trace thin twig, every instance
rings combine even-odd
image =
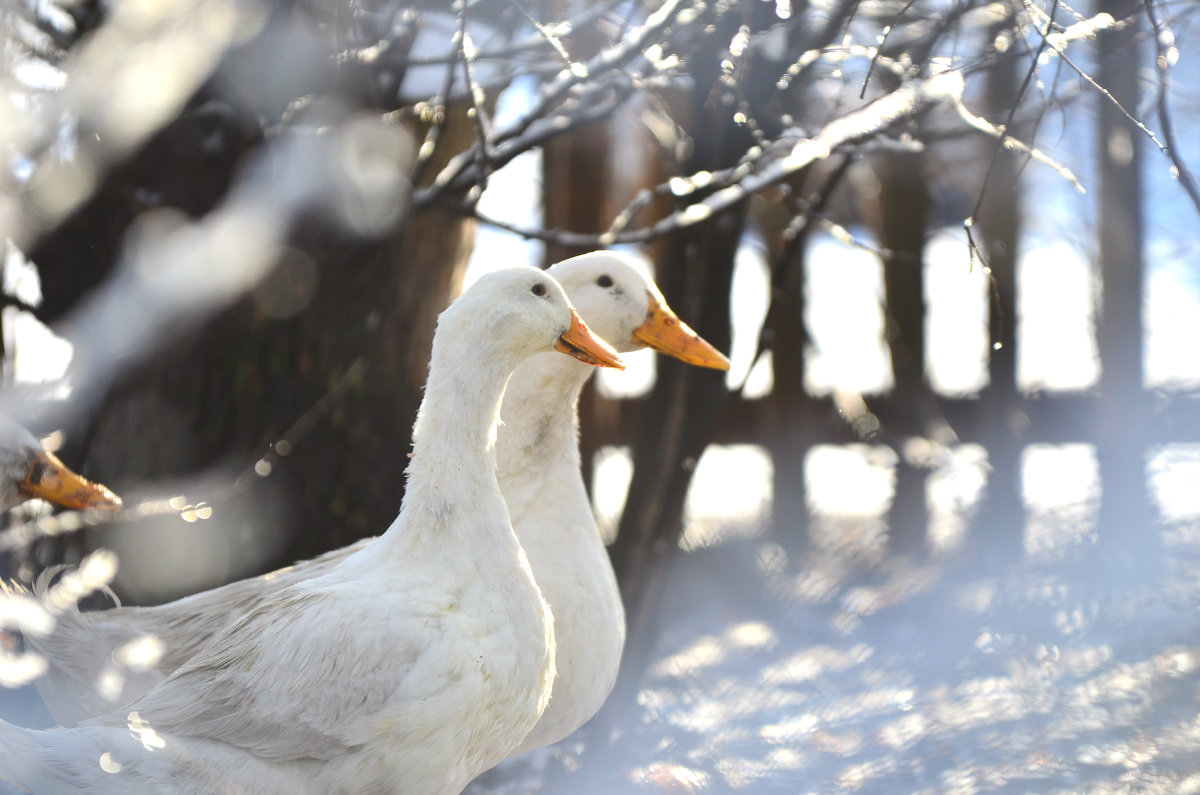
[[[657,198],[673,195],[679,197],[703,190],[715,190],[734,184],[750,173],[756,163],[767,160],[772,151],[766,147],[755,147],[736,166],[716,171],[705,170],[686,176],[673,177],[650,188],[641,190],[614,218],[607,231],[611,235],[615,235],[626,229],[639,212],[647,207]],[[786,139],[787,135],[781,135],[776,144]]]
[[[758,192],[785,180],[802,169],[829,156],[840,147],[868,140],[902,119],[912,116],[934,102],[961,96],[964,85],[964,72],[950,70],[926,79],[909,81],[894,91],[829,123],[814,137],[800,140],[785,153],[737,181],[713,192],[700,201],[684,207],[649,227],[594,235],[558,230],[519,227],[464,208],[460,204],[440,200],[439,205],[449,210],[471,215],[488,224],[527,238],[557,243],[569,247],[606,247],[619,244],[645,243],[709,220],[716,215],[739,204]]]
[[[1160,151],[1167,153],[1167,148],[1157,136],[1135,117],[1105,88],[1067,56],[1065,50],[1050,40],[1050,36],[1035,28],[1045,41],[1050,50],[1054,52],[1105,99],[1113,104],[1133,125],[1150,139]],[[1108,14],[1100,14],[1090,19],[1072,26],[1060,34],[1055,34],[1064,44],[1076,38],[1089,37],[1094,34],[1116,26],[1115,20]],[[1033,5],[1031,0],[1024,0],[1026,8],[1045,18],[1045,12]],[[1081,28],[1080,32],[1074,36],[1070,35],[1073,28]]]
[[[523,56],[526,62],[541,56],[540,49],[547,39],[540,31],[518,40],[477,53],[477,61],[495,62],[513,60],[517,56]],[[610,0],[610,2],[587,9],[576,16],[550,25],[543,25],[554,35],[559,37],[558,31],[568,32],[589,27],[626,0]],[[385,42],[369,46],[342,50],[332,56],[333,63],[367,63],[378,62],[394,48],[398,40],[390,39]],[[424,66],[451,65],[457,61],[457,53],[451,52],[445,55],[425,56],[405,56],[396,60],[394,65],[405,68]]]
[[[501,168],[517,156],[550,140],[610,116],[633,90],[634,86],[628,75],[618,73],[601,85],[591,87],[578,101],[578,109],[574,114],[539,120],[519,138],[497,144],[495,133],[491,138],[494,147],[488,152],[488,165],[494,170]],[[447,206],[446,196],[468,189],[478,179],[474,166],[474,146],[454,158],[432,185],[413,192],[412,206],[420,207],[436,204]]]
[[[478,179],[468,192],[467,201],[472,204],[477,203],[487,185],[491,170],[488,158],[488,140],[486,112],[484,108],[486,96],[482,88],[475,79],[473,66],[474,58],[474,45],[466,26],[467,14],[465,6],[459,17],[459,52],[470,99],[469,116],[473,119],[476,130],[475,162]]]
[[[559,56],[568,67],[572,66],[573,60],[563,44],[560,37],[548,26],[535,18],[519,0],[508,0],[511,5],[518,9],[523,16],[532,24],[537,32],[551,47]]]
[[[974,218],[969,218],[962,223],[967,239],[969,259],[969,271],[973,271],[977,257],[983,272],[988,280],[990,301],[992,310],[989,323],[989,333],[992,349],[998,349],[1002,343],[1001,336],[1006,320],[1005,314],[998,283],[982,251],[975,240],[973,232],[974,224]]]
[[[859,99],[864,99],[869,81],[873,74],[877,62],[892,31],[902,18],[912,7],[917,0],[909,0],[906,4],[895,16],[892,22],[884,28],[878,44],[875,48],[875,52],[869,64],[867,73],[864,79],[859,95]]]
[[[420,184],[434,157],[447,121],[447,103],[452,91],[455,78],[455,70],[453,62],[447,65],[444,81],[440,94],[427,102],[430,127],[427,131],[423,142],[418,151],[418,157],[411,179],[414,185]],[[453,43],[456,45],[456,53],[461,51],[462,35],[465,29],[465,15],[460,17]],[[425,112],[421,112],[421,117],[424,121]]]
[[[1068,167],[1059,163],[1043,152],[1006,133],[1009,125],[1001,126],[993,125],[969,110],[961,98],[954,98],[953,103],[960,117],[973,128],[997,138],[997,146],[993,153],[993,158],[984,179],[977,202],[973,209],[970,217],[975,218],[979,213],[990,175],[997,156],[1001,149],[1008,148],[1024,153],[1028,158],[1048,166],[1069,182],[1080,193],[1086,193],[1084,186]]]
[[[208,500],[194,501],[183,495],[146,499],[118,510],[100,510],[66,511],[14,525],[0,532],[0,553],[26,548],[40,538],[51,537],[116,523],[136,523],[156,516],[177,515],[190,522],[204,519],[211,515],[213,503],[220,503],[244,491],[254,483],[271,475],[281,458],[291,454],[297,442],[309,433],[319,420],[327,415],[351,386],[360,382],[368,366],[365,360],[359,358],[338,379],[330,390],[315,403],[274,442],[235,478],[207,490]]]
[[[769,320],[777,309],[777,296],[783,288],[788,267],[802,267],[802,263],[794,262],[796,255],[809,235],[812,219],[820,216],[855,159],[853,153],[846,153],[813,197],[807,200],[797,199],[796,213],[783,232],[783,244],[778,255],[770,265],[772,277],[771,281],[772,297],[756,340],[755,349],[746,378],[735,388],[730,390],[733,397],[741,397],[749,379],[749,374],[767,349],[766,342]]]
[[[1144,0],[1145,10],[1154,31],[1157,50],[1158,79],[1156,101],[1157,113],[1167,146],[1164,152],[1172,164],[1177,178],[1199,213],[1200,211],[1200,189],[1193,174],[1183,161],[1180,155],[1174,132],[1174,127],[1168,105],[1168,86],[1171,64],[1171,54],[1173,37],[1165,22],[1161,21],[1154,12],[1153,0]]]
[[[970,214],[969,219],[975,219],[981,210],[991,175],[996,165],[1001,152],[1006,145],[1014,145],[1018,140],[1008,134],[1020,103],[1038,68],[1039,60],[1044,51],[1050,44],[1048,36],[1052,29],[1059,6],[1058,0],[1055,1],[1046,21],[1046,31],[1041,36],[1041,41],[1030,60],[1030,64],[1023,81],[1009,109],[1004,125],[994,128],[983,119],[969,113],[961,99],[956,105],[962,118],[976,128],[998,136],[997,143],[993,150],[976,202]],[[1071,179],[1078,190],[1082,191],[1082,185],[1071,175]],[[1029,147],[1025,147],[1026,154],[1032,155],[1035,150]]]
[[[283,457],[291,455],[298,441],[307,436],[321,419],[328,415],[349,389],[361,383],[370,366],[365,358],[359,358],[345,370],[330,389],[310,407],[290,426],[234,480],[231,491],[243,491],[250,483],[268,476]]]
[[[556,77],[540,90],[538,100],[530,110],[505,128],[494,132],[492,136],[492,145],[498,148],[514,139],[522,138],[533,126],[550,118],[551,110],[585,79],[617,69],[641,53],[649,44],[650,39],[668,25],[684,4],[686,0],[668,0],[647,19],[646,24],[637,28],[617,45],[607,48],[585,63],[575,63],[558,73]],[[444,192],[473,179],[471,172],[472,156],[468,154],[454,159],[443,170],[433,185],[418,191],[412,200],[419,206],[430,203]],[[579,107],[586,107],[585,102],[579,101]],[[490,160],[497,162],[494,155]]]

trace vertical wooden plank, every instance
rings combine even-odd
[[[887,331],[894,381],[892,392],[878,404],[877,412],[888,435],[899,440],[924,435],[935,406],[925,378],[925,318],[923,256],[929,216],[930,201],[923,171],[923,155],[919,153],[890,153],[883,155],[879,173],[881,188],[879,199],[881,243],[890,253],[884,263]],[[919,554],[924,553],[928,514],[925,493],[926,470],[905,460],[904,449],[897,449],[894,494],[888,518],[890,548],[894,553]]]
[[[1145,530],[1149,517],[1140,417],[1146,416],[1147,402],[1143,386],[1143,232],[1141,134],[1111,101],[1099,97],[1098,153],[1099,187],[1098,196],[1099,263],[1102,282],[1102,295],[1097,330],[1102,372],[1100,380],[1101,412],[1098,451],[1101,481],[1100,544],[1110,546],[1135,538],[1137,547],[1147,549]],[[1099,38],[1097,79],[1123,107],[1136,114],[1139,107],[1139,56],[1143,40],[1140,4],[1134,0],[1101,0],[1100,9],[1129,22],[1123,28],[1105,33]]]
[[[978,217],[979,243],[989,269],[989,323],[991,347],[989,355],[989,383],[983,392],[980,408],[974,421],[980,432],[971,435],[986,438],[989,467],[985,498],[974,529],[979,537],[974,540],[989,560],[1011,563],[1023,557],[1025,518],[1020,480],[1020,458],[1025,428],[1016,378],[1016,267],[1020,233],[1021,197],[1019,183],[1020,158],[1007,151],[999,151],[991,167]],[[992,120],[1002,124],[1017,100],[1019,71],[1029,67],[1023,58],[1010,58],[989,72],[986,85],[987,106]],[[997,144],[989,139],[981,153],[990,158]],[[1013,129],[1010,134],[1020,137],[1022,131]]]
[[[609,176],[612,153],[612,135],[607,122],[598,122],[565,136],[548,141],[543,151],[544,213],[548,229],[563,229],[585,233],[601,233],[611,221],[612,213],[610,209],[612,183]],[[546,245],[545,264],[549,265],[581,253],[588,249],[564,246],[551,242]]]
[[[770,306],[764,322],[765,347],[772,352],[772,392],[756,401],[752,416],[757,421],[747,430],[754,442],[764,445],[771,455],[773,476],[771,528],[781,545],[793,555],[802,556],[811,546],[808,498],[804,472],[805,459],[812,445],[814,422],[819,406],[804,389],[805,358],[809,340],[804,315],[805,258],[807,251],[807,234],[795,239],[786,239],[785,231],[792,220],[791,210],[783,200],[765,203],[758,215],[773,267]],[[791,188],[798,193],[803,188],[804,178],[797,178]]]
[[[542,155],[543,223],[547,230],[566,230],[583,233],[599,233],[607,229],[616,210],[611,169],[614,145],[611,121],[603,120],[566,135],[558,136],[546,142]],[[593,378],[585,388],[578,407],[582,473],[586,487],[591,491],[595,453],[614,436],[619,417],[619,406],[597,395]],[[596,25],[575,30],[563,43],[573,60],[582,62],[595,55],[607,42]],[[545,249],[543,268],[591,249],[548,242]],[[546,0],[542,4],[544,19],[566,19],[580,5],[569,0]],[[624,152],[624,157],[640,157],[641,152]]]
[[[615,689],[595,722],[602,733],[619,724],[637,704],[637,697],[654,657],[659,626],[659,598],[670,561],[678,551],[684,504],[694,464],[707,444],[717,417],[727,397],[723,373],[691,367],[662,356],[654,389],[643,407],[633,448],[634,476],[616,542],[610,550],[627,613],[627,645]],[[730,347],[729,298],[734,260],[744,229],[745,204],[666,237],[657,278],[666,298],[699,334],[723,351]],[[731,107],[713,99],[722,84],[718,54],[727,46],[739,20],[714,16],[714,26],[696,46],[696,78],[688,88],[664,92],[663,101],[670,105],[670,116],[692,135],[693,147],[683,163],[661,156],[659,177],[730,167],[749,145],[747,130],[735,123]]]

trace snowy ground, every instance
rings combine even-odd
[[[1200,528],[1166,530],[1163,554],[1046,560],[999,571],[967,556],[927,565],[898,564],[862,575],[828,558],[790,565],[770,539],[741,539],[719,548],[681,555],[671,580],[652,676],[639,696],[640,705],[614,727],[612,745],[575,754],[582,744],[569,740],[554,758],[508,765],[472,785],[472,793],[576,792],[933,793],[1200,792],[1200,578]],[[541,766],[551,770],[562,759],[580,770],[544,788]]]
[[[864,522],[840,522],[825,529],[846,543],[817,545],[823,552],[790,552],[785,540],[747,528],[727,528],[724,542],[679,554],[665,584],[651,672],[638,701],[603,732],[590,726],[555,749],[511,762],[471,785],[471,795],[511,795],[538,792],[620,795],[643,792],[840,793],[1200,792],[1200,527],[1200,522],[1184,522],[1146,532],[1147,544],[1136,550],[1043,555],[1011,568],[995,568],[969,545],[937,562],[887,561],[861,566],[878,544],[879,526]],[[4,691],[0,711],[5,719],[36,726],[49,723],[34,691]],[[563,761],[576,772],[562,775]]]

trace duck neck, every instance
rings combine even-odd
[[[440,544],[454,535],[479,542],[493,536],[512,535],[496,478],[495,438],[500,402],[514,363],[470,346],[452,346],[436,336],[425,393],[414,427],[412,456],[406,472],[407,486],[400,516],[386,535],[416,541],[415,535],[436,536]],[[484,528],[464,518],[472,516],[486,518]]]
[[[583,386],[596,368],[557,353],[544,353],[533,356],[516,368],[508,386],[502,411],[503,422],[499,429],[498,453],[501,473],[525,471],[520,459],[532,458],[549,464],[552,457],[557,465],[565,459],[579,468],[577,404]]]
[[[508,370],[458,360],[445,367],[431,367],[423,401],[414,427],[412,460],[407,473],[409,492],[420,491],[430,484],[442,492],[456,484],[472,481],[470,488],[477,488],[479,480],[495,483],[495,442],[500,403],[509,374]],[[483,474],[482,478],[470,477],[471,473]]]

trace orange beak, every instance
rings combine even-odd
[[[572,318],[570,327],[559,339],[555,345],[555,349],[593,366],[614,368],[618,370],[624,370],[625,366],[616,351],[602,340],[592,334],[572,307],[571,314]]]
[[[71,509],[103,508],[115,509],[122,505],[122,500],[104,485],[90,482],[69,469],[55,455],[41,450],[36,455],[27,475],[20,485],[20,489],[29,496],[40,498]]]
[[[650,305],[646,320],[633,334],[634,339],[657,351],[670,355],[692,365],[728,371],[730,366],[729,359],[691,329],[657,296],[648,293]]]

